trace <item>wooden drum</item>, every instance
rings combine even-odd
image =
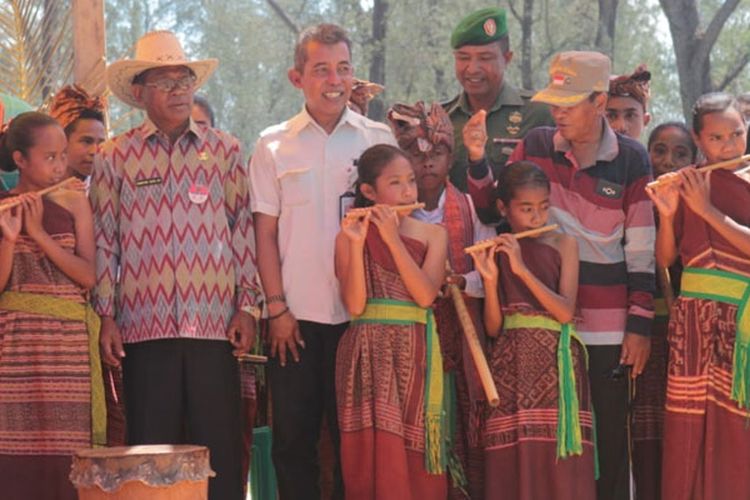
[[[143,445],[139,446],[103,448],[80,450],[74,455],[70,477],[78,492],[79,500],[206,500],[208,491],[208,479],[215,476],[215,472],[211,470],[209,460],[209,451],[206,447],[190,445]]]

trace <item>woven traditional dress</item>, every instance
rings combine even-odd
[[[499,407],[489,409],[484,432],[485,458],[485,498],[489,500],[518,500],[557,499],[586,500],[595,498],[594,446],[592,436],[592,416],[584,348],[566,326],[566,335],[560,334],[563,326],[552,318],[518,277],[513,274],[506,255],[501,253],[497,255],[500,270],[499,291],[503,314],[503,331],[490,347],[489,361],[500,400]],[[519,239],[523,260],[534,275],[552,290],[558,290],[562,257],[556,249],[535,239]],[[567,386],[569,399],[561,403],[560,366]],[[579,454],[565,455],[576,447],[563,437],[578,434]],[[561,413],[558,408],[567,404],[567,411],[561,411],[568,419],[560,423]],[[561,445],[569,451],[562,453],[558,449]],[[577,412],[572,399],[577,399]]]
[[[68,478],[72,453],[78,449],[91,447],[92,427],[89,337],[85,321],[61,319],[48,315],[14,311],[2,304],[17,292],[41,295],[65,300],[82,306],[85,302],[85,292],[53,264],[32,239],[22,232],[16,243],[10,280],[0,298],[0,497],[7,500],[51,500],[76,498],[76,494]],[[44,199],[43,226],[53,239],[67,251],[73,253],[76,246],[73,215],[60,206]]]
[[[750,460],[750,411],[738,404],[737,399],[747,399],[748,379],[746,358],[750,336],[748,325],[748,297],[750,293],[750,257],[743,254],[715,231],[681,201],[674,225],[683,270],[680,295],[671,311],[669,330],[669,356],[667,398],[664,427],[662,498],[672,500],[750,499],[750,475],[746,471]],[[750,227],[750,183],[727,171],[717,170],[710,173],[711,201],[716,208],[740,224]],[[741,358],[735,363],[735,354]]]
[[[346,498],[356,500],[394,499],[405,500],[441,500],[447,497],[447,483],[445,474],[428,474],[426,464],[426,403],[426,385],[435,382],[434,374],[439,374],[442,385],[442,360],[438,341],[434,333],[430,337],[431,310],[418,308],[403,283],[390,253],[375,227],[370,224],[365,251],[365,267],[368,307],[360,318],[353,318],[352,323],[340,340],[337,354],[336,389],[341,442],[341,460]],[[424,261],[426,247],[416,240],[401,237],[409,252],[419,265]],[[403,320],[411,314],[417,321]],[[382,310],[379,314],[371,312],[381,306]]]

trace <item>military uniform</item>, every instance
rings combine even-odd
[[[547,105],[529,101],[535,92],[515,88],[505,81],[495,104],[488,111],[486,122],[488,137],[485,153],[495,176],[505,163],[516,145],[531,128],[542,126],[555,126]],[[466,92],[461,92],[458,96],[442,105],[449,115],[454,128],[454,162],[449,173],[451,182],[462,191],[467,192],[467,168],[469,163],[468,154],[464,146],[462,132],[465,125],[473,113],[469,106]]]

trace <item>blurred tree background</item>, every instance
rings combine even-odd
[[[630,73],[642,61],[652,71],[652,124],[686,117],[696,97],[709,90],[725,90],[734,94],[750,91],[750,0],[462,0],[152,0],[106,0],[107,62],[132,56],[135,41],[148,30],[167,29],[178,32],[191,58],[216,57],[221,61],[218,71],[202,90],[217,111],[218,126],[235,134],[250,148],[261,129],[294,115],[302,106],[302,96],[287,80],[296,33],[306,26],[323,21],[338,23],[348,30],[353,41],[353,57],[357,76],[386,85],[386,91],[370,107],[370,116],[380,120],[391,103],[451,99],[459,90],[453,71],[453,58],[449,44],[450,32],[460,18],[475,9],[494,4],[507,9],[514,58],[505,77],[520,87],[539,89],[546,84],[548,62],[557,51],[596,49],[612,56],[615,74]],[[49,0],[5,0],[0,9],[0,91],[14,93],[25,56],[31,61],[39,51],[27,43],[19,51],[19,14],[26,12],[28,26],[37,25],[26,4],[37,4],[36,15],[41,20],[62,3]],[[110,100],[114,133],[139,123],[141,117],[114,98]],[[50,81],[39,81],[41,99],[50,89]]]

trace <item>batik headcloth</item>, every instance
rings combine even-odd
[[[640,103],[646,111],[650,97],[650,84],[651,74],[647,69],[645,64],[640,64],[631,75],[625,75],[613,77],[610,80],[609,93],[610,97],[629,97],[634,99]]]
[[[396,104],[388,111],[388,118],[399,145],[401,149],[413,155],[427,154],[442,143],[449,151],[453,151],[453,126],[448,115],[440,105],[434,102],[428,111],[423,102],[420,101],[413,105]]]
[[[59,90],[55,95],[51,104],[49,114],[59,122],[63,128],[79,119],[82,113],[86,110],[90,110],[104,113],[104,103],[100,97],[92,97],[81,87],[77,85],[68,85]]]

